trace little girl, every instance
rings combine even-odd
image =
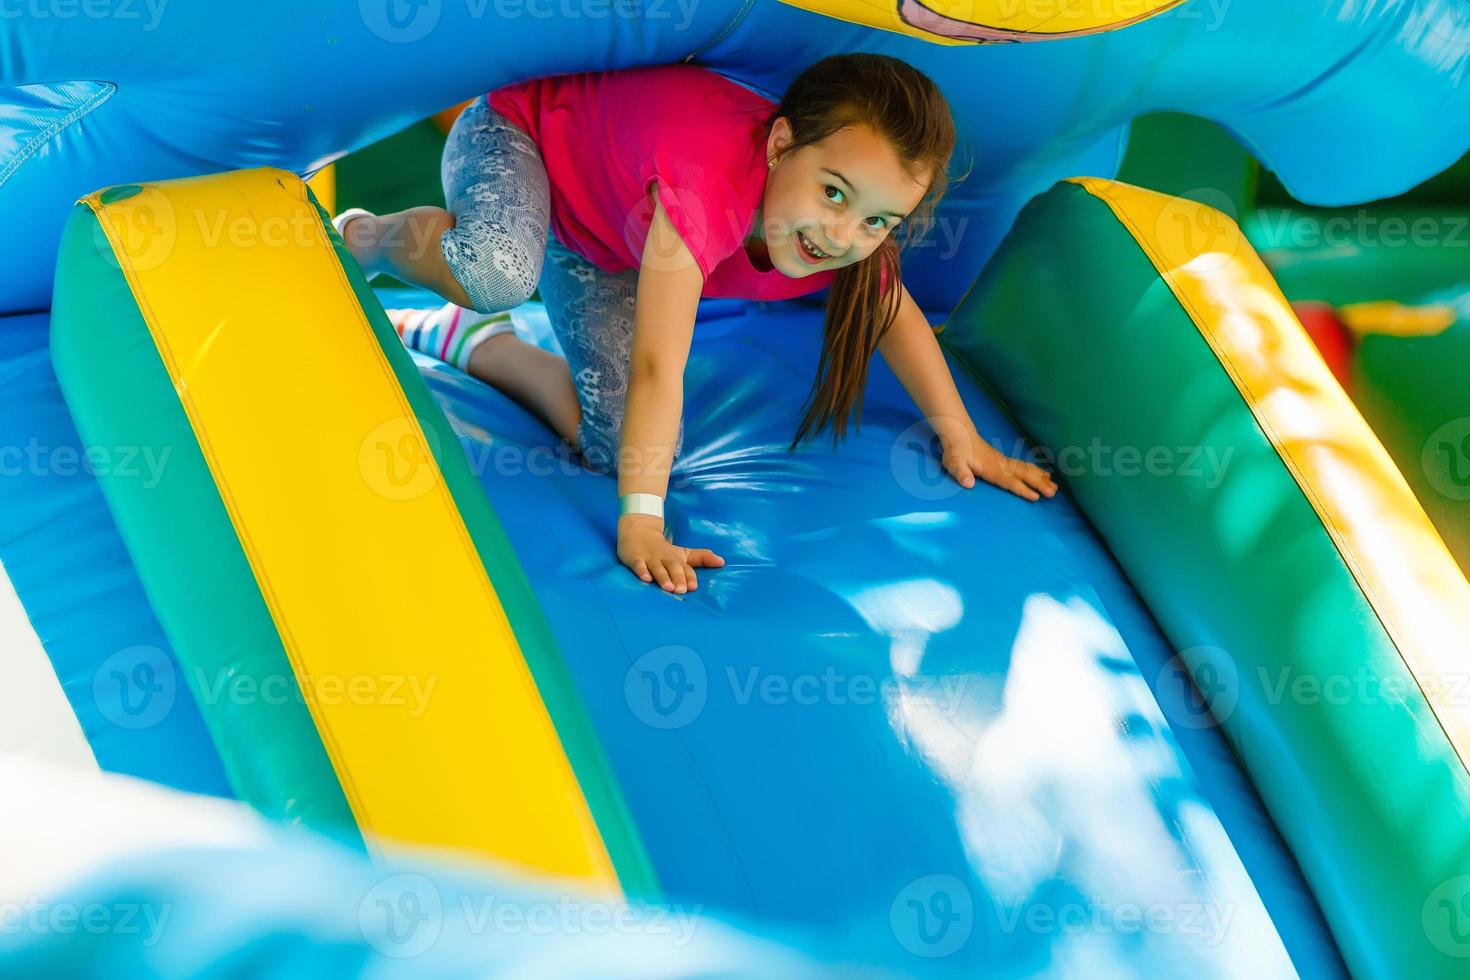
[[[907,241],[921,234],[945,188],[955,133],[947,104],[930,79],[902,61],[869,53],[827,57],[799,75],[778,105],[712,71],[685,64],[550,77],[507,86],[473,101],[454,124],[444,152],[442,175],[448,208],[421,207],[378,217],[354,208],[338,216],[334,225],[369,276],[381,271],[435,291],[451,302],[439,310],[394,315],[407,345],[457,365],[535,411],[596,470],[617,473],[620,499],[616,554],[639,578],[680,594],[698,587],[694,568],[724,565],[711,550],[678,547],[665,536],[662,508],[671,464],[683,444],[682,381],[700,296],[775,300],[831,287],[818,372],[791,447],[830,423],[835,444],[861,399],[871,354],[880,351],[939,438],[946,472],[968,489],[977,477],[1031,500],[1056,493],[1045,470],[1001,454],[978,436],[926,319],[900,282],[898,228]],[[538,285],[566,361],[516,338],[504,312],[528,300]]]

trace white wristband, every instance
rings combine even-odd
[[[630,493],[619,496],[619,516],[630,514],[641,514],[664,519],[664,499],[656,494],[646,493]]]
[[[664,506],[664,499],[656,494],[644,493],[631,493],[619,496],[619,516],[627,514],[642,514],[656,517],[664,521],[663,534],[665,540],[672,541],[672,533],[665,519]]]

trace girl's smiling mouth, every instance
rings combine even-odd
[[[802,232],[798,231],[796,235],[798,243],[798,250],[804,260],[809,264],[816,265],[832,257],[815,246]]]

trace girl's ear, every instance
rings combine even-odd
[[[793,141],[793,133],[789,120],[784,115],[776,119],[771,128],[766,145],[766,156],[768,165],[774,166],[780,152]]]

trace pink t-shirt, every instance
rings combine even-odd
[[[768,169],[765,156],[766,120],[775,104],[705,68],[680,64],[556,76],[501,87],[488,95],[490,106],[525,130],[538,144],[549,175],[552,231],[560,242],[608,273],[639,267],[653,211],[647,190],[656,182],[659,200],[705,277],[703,296],[773,300],[805,295],[830,285],[835,273],[826,270],[801,279],[755,268],[744,247],[762,200]]]

